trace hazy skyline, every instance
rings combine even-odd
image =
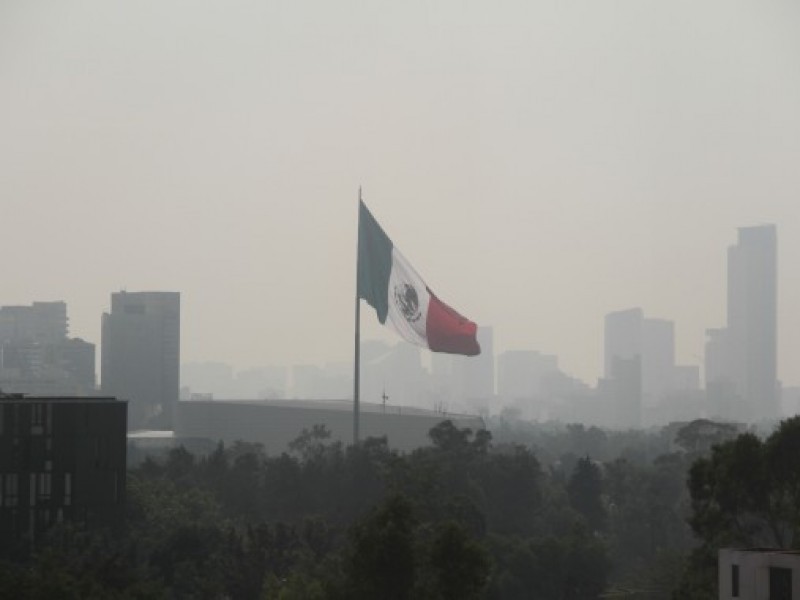
[[[786,0],[766,3],[713,0],[704,3],[643,1],[548,3],[415,2],[377,6],[353,2],[113,2],[94,0],[44,4],[13,0],[0,4],[0,187],[6,252],[0,305],[65,299],[73,335],[100,344],[100,318],[114,291],[181,291],[182,361],[222,361],[238,367],[352,360],[358,186],[376,219],[436,293],[479,325],[494,325],[495,351],[528,348],[558,355],[561,368],[591,383],[602,373],[603,317],[609,312],[640,305],[649,316],[674,320],[678,363],[701,363],[706,329],[725,325],[726,252],[740,226],[775,223],[778,231],[778,375],[785,385],[800,385],[800,281],[795,260],[800,249],[800,4]],[[393,340],[363,304],[362,337]]]

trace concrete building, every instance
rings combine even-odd
[[[718,560],[718,580],[719,600],[800,600],[800,553],[793,551],[755,548],[757,549],[720,549]]]
[[[675,331],[674,322],[669,320],[653,318],[644,318],[642,324],[642,340],[641,344],[642,352],[642,390],[643,396],[651,405],[657,402],[675,389],[676,368],[675,359]]]
[[[608,427],[626,429],[631,428],[640,428],[642,424],[642,373],[640,355],[630,358],[614,357],[611,366],[610,377],[598,381],[598,390],[599,400],[606,410],[606,414],[600,424]]]
[[[714,389],[721,402],[720,390],[726,390],[730,406],[726,411],[731,419],[774,420],[780,416],[780,395],[777,377],[777,238],[775,225],[739,228],[737,244],[728,247],[727,324],[726,328],[709,330],[709,339],[706,346],[706,389]]]
[[[612,369],[615,358],[629,359],[642,355],[642,334],[644,315],[641,308],[633,308],[609,313],[605,316],[604,325],[604,377],[609,379],[612,375]]]
[[[216,401],[180,401],[177,406],[175,436],[179,438],[218,440],[231,444],[238,440],[262,444],[267,453],[275,455],[286,451],[290,442],[297,438],[304,429],[310,430],[314,425],[324,425],[331,433],[331,440],[351,444],[353,437],[353,401],[316,401],[306,400],[250,401],[220,400]],[[361,438],[386,436],[390,447],[404,452],[430,444],[428,433],[431,428],[445,420],[450,419],[459,427],[468,427],[475,431],[485,427],[481,417],[437,413],[433,411],[395,405],[384,407],[379,404],[361,402]]]
[[[775,226],[741,227],[738,232],[738,243],[728,249],[728,329],[731,347],[732,369],[730,374],[738,392],[742,395],[750,407],[763,418],[778,418],[780,414],[777,380],[777,242]]]
[[[676,376],[674,323],[668,320],[651,318],[645,318],[641,307],[609,313],[605,318],[604,355],[605,377],[610,379],[614,362],[617,358],[628,360],[639,356],[641,363],[641,375],[643,402],[649,406],[654,406],[663,398],[674,390]]]
[[[176,292],[139,292],[133,293],[122,291],[111,295],[111,312],[102,315],[101,386],[103,393],[130,401],[128,425],[132,429],[150,428],[172,429],[174,408],[179,396],[180,348],[180,294]]]
[[[13,557],[25,553],[50,526],[63,521],[73,521],[91,525],[111,526],[120,522],[125,500],[126,454],[126,403],[113,398],[99,397],[27,397],[20,394],[0,394],[0,554]]]
[[[35,340],[39,342],[59,342],[68,336],[68,323],[66,302],[61,301],[54,302],[35,302],[30,306],[6,306],[0,307],[0,340],[5,341],[17,339]]]
[[[78,338],[68,338],[69,333],[66,303],[59,302],[35,302],[29,306],[0,306],[0,388],[8,392],[41,395],[90,395],[95,393],[95,346]]]

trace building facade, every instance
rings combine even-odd
[[[51,302],[35,302],[29,306],[0,306],[0,389],[9,392],[42,395],[90,395],[95,393],[95,346],[79,338],[68,338],[67,306],[63,301]]]
[[[769,418],[777,418],[779,414],[777,380],[777,240],[775,226],[741,227],[738,232],[738,243],[728,249],[728,327],[731,345],[732,370],[730,374],[736,388],[756,414]]]
[[[0,394],[0,555],[13,557],[25,552],[54,524],[69,521],[94,526],[113,526],[122,520],[125,498],[126,458],[126,403],[113,398],[99,397],[27,397],[20,394]]]
[[[159,429],[171,429],[174,411],[179,395],[180,359],[180,294],[176,292],[128,292],[122,291],[111,295],[111,312],[104,314],[102,319],[101,384],[102,393],[129,401],[128,426],[132,429],[148,428]]]
[[[723,417],[741,420],[777,419],[780,415],[780,392],[777,377],[777,233],[774,225],[739,228],[737,244],[728,248],[727,327],[720,329],[709,330],[709,339],[706,348],[706,388],[714,393]]]
[[[614,362],[618,359],[628,360],[639,357],[641,369],[641,382],[643,401],[648,405],[653,406],[674,390],[676,371],[674,322],[665,319],[645,318],[641,307],[609,313],[605,318],[604,353],[605,377],[611,379]]]
[[[800,600],[800,553],[794,551],[763,549],[720,549],[718,561],[718,596],[720,600]]]

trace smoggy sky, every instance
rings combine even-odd
[[[173,290],[182,292],[182,360],[219,360],[239,366],[344,361],[352,358],[358,185],[388,234],[441,298],[480,324],[494,324],[496,351],[529,348],[559,355],[562,369],[592,382],[601,372],[603,314],[640,305],[647,316],[675,319],[678,362],[700,363],[706,328],[725,325],[726,252],[740,226],[776,222],[779,236],[779,374],[785,384],[800,384],[800,111],[800,3],[785,1],[683,0],[356,2],[146,0],[2,1],[0,5],[0,200],[4,248],[0,305],[65,299],[73,334],[100,343],[100,319],[113,290]],[[362,311],[364,338],[383,335],[371,311]]]

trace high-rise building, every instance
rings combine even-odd
[[[180,350],[180,294],[176,292],[129,292],[121,291],[111,295],[111,312],[104,314],[102,320],[101,385],[103,393],[129,401],[128,424],[130,429],[148,428],[167,429],[172,427],[174,408],[179,396]]]
[[[51,302],[35,302],[29,306],[0,306],[0,388],[7,392],[46,395],[90,395],[95,393],[95,346],[78,338],[68,338],[67,306],[63,301]]]
[[[616,428],[638,428],[642,426],[642,379],[641,356],[625,357],[616,355],[611,361],[609,377],[599,380],[598,385],[600,397],[608,411],[602,424]]]
[[[0,307],[0,340],[6,341],[17,339],[25,339],[40,342],[57,342],[66,338],[68,333],[68,323],[66,303],[62,301],[54,302],[35,302],[30,306],[6,306]]]
[[[641,387],[643,396],[652,406],[674,389],[675,369],[675,344],[674,323],[668,320],[651,318],[645,318],[641,307],[609,313],[605,318],[604,359],[606,379],[612,377],[614,361],[618,358],[627,360],[639,357],[641,370]]]
[[[615,358],[629,359],[642,355],[642,333],[644,316],[641,307],[612,312],[606,315],[604,333],[604,377],[609,379],[612,375],[612,369]]]
[[[739,228],[737,244],[729,246],[728,253],[727,326],[724,330],[714,330],[707,346],[707,363],[706,378],[707,388],[723,386],[729,387],[736,398],[743,401],[747,414],[734,416],[758,419],[774,419],[780,415],[779,394],[777,376],[777,236],[774,224]]]
[[[126,403],[113,398],[93,397],[38,397],[0,393],[0,557],[14,557],[23,556],[52,525],[67,521],[102,527],[119,525],[123,517],[126,485]]]

